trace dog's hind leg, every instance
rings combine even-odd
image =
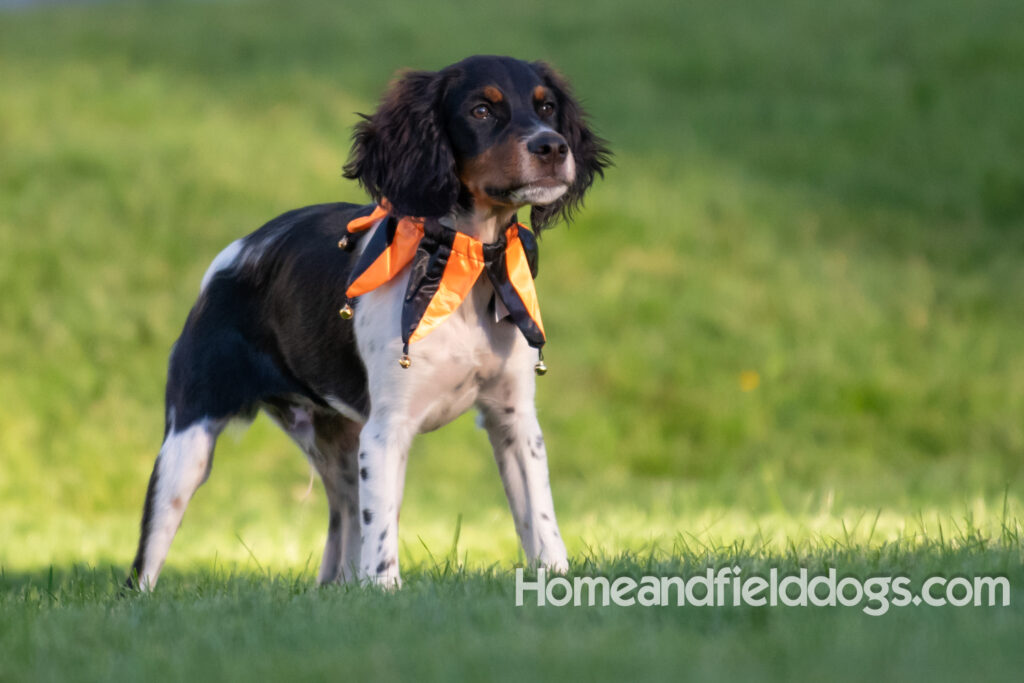
[[[355,579],[360,553],[359,495],[357,454],[361,424],[343,417],[318,413],[313,417],[316,436],[316,450],[322,457],[314,462],[323,481],[328,500],[329,512],[328,536],[317,581],[322,584],[338,581],[348,582]]]
[[[181,427],[174,425],[173,411],[168,420],[168,429],[150,478],[145,501],[139,545],[128,580],[129,587],[151,590],[155,587],[157,579],[174,537],[180,525],[187,505],[196,490],[209,476],[216,439],[225,424],[223,420],[202,419]]]
[[[361,424],[335,412],[292,403],[269,402],[263,407],[268,414],[302,449],[321,477],[328,501],[328,532],[318,579],[319,584],[354,580],[360,552],[360,529],[358,515],[358,488],[356,456]]]
[[[149,590],[153,588],[190,498],[209,475],[215,442],[222,429],[232,418],[253,416],[262,397],[295,392],[295,387],[272,356],[248,341],[256,333],[239,330],[249,320],[230,279],[220,280],[215,278],[194,306],[183,331],[172,351],[168,369],[164,441],[151,476],[145,502],[138,549],[127,583],[129,587]]]

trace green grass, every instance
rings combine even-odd
[[[3,576],[0,606],[8,618],[0,627],[0,637],[8,653],[19,653],[5,663],[5,680],[64,681],[72,671],[75,680],[321,680],[325,678],[441,680],[620,680],[693,678],[699,680],[1014,680],[1024,660],[1019,645],[1024,616],[1020,609],[981,607],[893,607],[883,616],[871,617],[852,607],[538,607],[535,601],[516,608],[513,572],[496,566],[468,570],[449,559],[408,570],[404,587],[395,593],[348,587],[314,588],[309,569],[281,574],[225,571],[217,566],[187,573],[174,572],[155,595],[115,598],[118,578],[101,569],[83,568]],[[908,574],[918,586],[926,574],[1000,572],[1016,584],[1013,600],[1024,598],[1020,539],[992,540],[968,533],[957,538],[962,547],[916,541],[866,547],[816,539],[773,555],[745,546],[676,546],[671,553],[627,554],[611,558],[579,557],[575,572],[585,576],[692,576],[711,566],[742,565],[745,574],[790,573],[806,567],[812,576],[836,565],[857,576]]]
[[[443,3],[426,9],[408,0],[380,4],[306,1],[95,4],[0,12],[0,680],[185,678],[203,666],[211,679],[338,673],[472,678],[572,674],[617,678],[689,668],[706,678],[1008,678],[1020,670],[1021,521],[1024,514],[1024,138],[1024,6],[1014,0],[885,2],[593,2]],[[468,417],[417,442],[410,466],[401,537],[408,586],[396,595],[311,587],[327,521],[323,495],[294,446],[265,419],[220,441],[213,476],[190,507],[157,596],[116,600],[110,575],[130,562],[145,484],[161,436],[164,364],[210,260],[225,244],[291,207],[364,196],[339,176],[356,111],[368,111],[399,67],[436,68],[479,51],[548,59],[569,76],[616,155],[616,166],[592,192],[577,224],[544,235],[539,290],[550,340],[538,398],[562,529],[578,572],[638,573],[651,556],[678,570],[739,561],[747,568],[837,565],[849,573],[1006,574],[1017,584],[1010,609],[906,609],[873,619],[852,610],[561,610],[512,608],[510,572],[520,556],[486,440]],[[456,563],[446,558],[460,518]]]

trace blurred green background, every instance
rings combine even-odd
[[[161,439],[165,362],[211,259],[223,246],[285,210],[317,202],[365,200],[359,188],[339,177],[356,111],[369,112],[397,68],[439,68],[476,52],[549,60],[567,75],[616,154],[616,167],[595,186],[576,224],[544,235],[539,290],[549,334],[549,375],[539,382],[539,410],[549,447],[555,498],[570,553],[668,548],[683,538],[704,542],[755,539],[770,546],[843,534],[868,544],[930,532],[968,520],[981,529],[1017,528],[1024,486],[1024,8],[1020,0],[780,2],[538,2],[301,2],[86,3],[0,11],[0,565],[9,571],[84,563],[125,567],[133,552],[146,481]],[[265,419],[221,438],[211,479],[193,501],[167,566],[251,563],[282,570],[316,566],[327,526],[323,494],[297,449]],[[461,514],[460,554],[469,565],[513,564],[518,545],[485,437],[469,417],[416,443],[408,477],[402,536],[406,562],[447,553]]]

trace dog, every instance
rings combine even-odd
[[[138,549],[127,582],[128,587],[152,591],[191,497],[210,474],[215,442],[229,420],[250,420],[262,409],[300,446],[322,479],[329,506],[328,532],[318,582],[353,581],[399,587],[398,530],[408,451],[415,435],[439,428],[476,405],[489,438],[525,556],[531,562],[562,573],[568,569],[567,553],[556,522],[543,438],[534,407],[535,372],[542,372],[543,328],[532,286],[537,264],[535,235],[559,219],[570,220],[593,182],[611,162],[607,143],[593,132],[565,80],[546,64],[496,56],[474,56],[440,70],[403,72],[392,83],[375,111],[357,124],[344,176],[358,181],[374,199],[373,205],[325,204],[289,211],[228,246],[212,262],[168,363],[164,439],[146,491]],[[532,231],[517,223],[517,211],[529,205]]]

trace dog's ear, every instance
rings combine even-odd
[[[535,62],[531,65],[548,87],[555,95],[558,127],[558,131],[566,140],[574,157],[576,170],[575,180],[566,193],[557,201],[545,206],[533,206],[531,213],[531,222],[534,230],[540,230],[559,218],[570,222],[576,210],[582,206],[584,194],[594,181],[595,175],[604,176],[604,169],[611,165],[611,152],[607,146],[607,142],[592,132],[588,125],[585,112],[574,97],[568,84],[554,69],[544,62]]]
[[[444,86],[444,77],[436,72],[414,71],[402,74],[390,86],[376,112],[356,125],[349,159],[344,168],[345,177],[358,180],[376,201],[386,198],[396,214],[420,217],[444,216],[457,203],[460,185],[456,172],[454,155],[443,124],[441,109]]]

